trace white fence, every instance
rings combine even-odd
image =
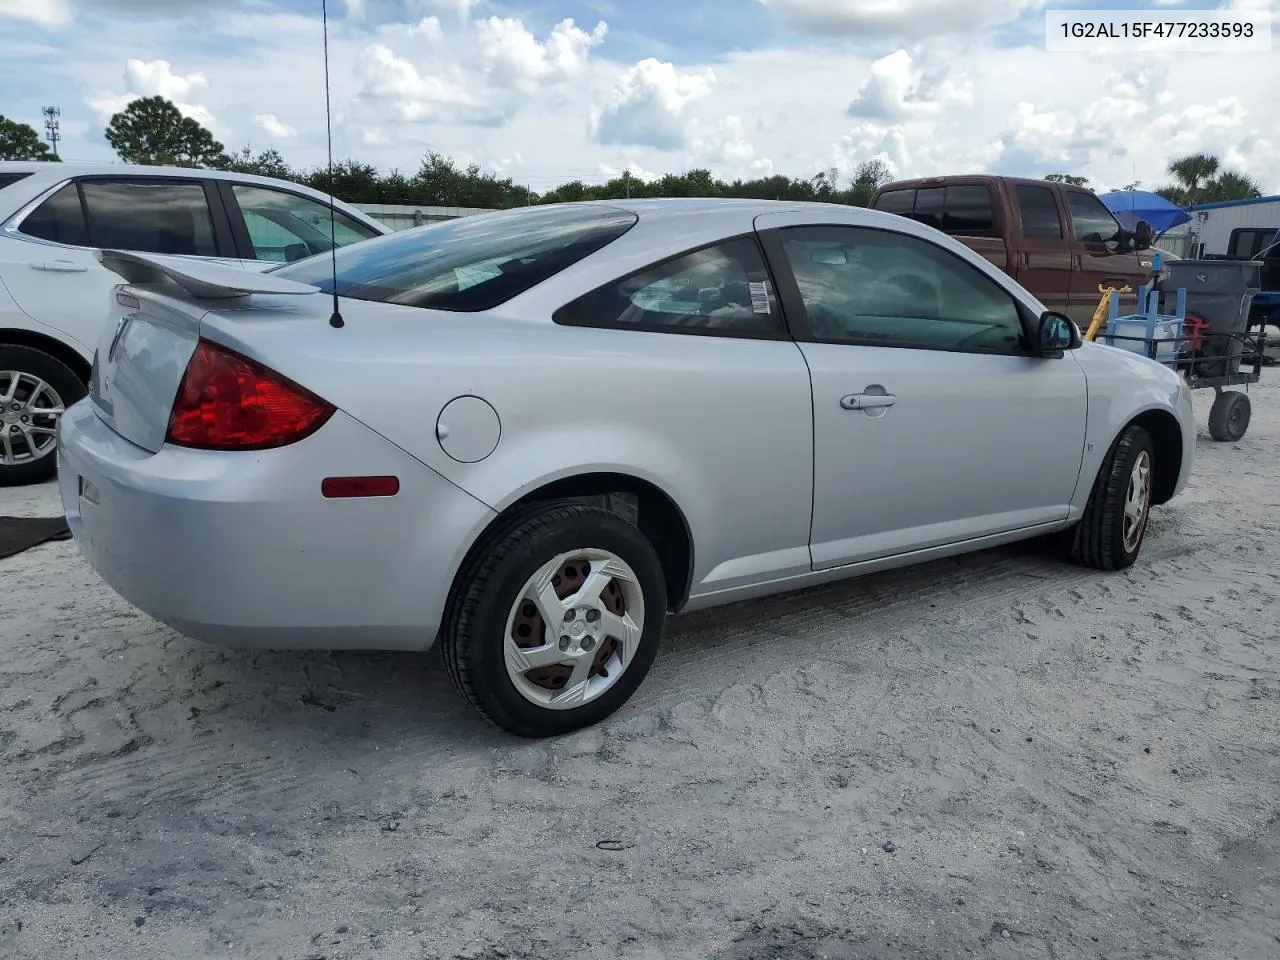
[[[355,203],[353,206],[396,231],[407,229],[425,224],[488,212],[487,208]]]

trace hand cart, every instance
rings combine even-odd
[[[1259,292],[1257,262],[1180,260],[1170,263],[1160,281],[1145,285],[1139,293],[1139,313],[1120,317],[1116,298],[1107,297],[1108,317],[1102,343],[1143,354],[1180,372],[1192,389],[1212,388],[1216,395],[1209,417],[1209,433],[1216,442],[1238,442],[1246,433],[1252,413],[1248,393],[1225,388],[1259,382],[1266,348],[1265,332],[1251,332],[1248,321],[1252,299]]]

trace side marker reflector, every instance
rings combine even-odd
[[[326,498],[386,497],[397,495],[400,487],[399,479],[394,476],[368,476],[366,477],[330,477],[323,480],[321,486],[322,495]]]

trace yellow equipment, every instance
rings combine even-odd
[[[1107,317],[1113,296],[1132,292],[1132,288],[1127,283],[1122,287],[1118,288],[1099,284],[1098,289],[1102,295],[1099,304],[1094,313],[1089,326],[1083,338],[1088,341],[1094,341],[1099,330]]]

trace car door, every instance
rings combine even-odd
[[[1043,359],[1022,352],[1023,316],[1003,277],[968,251],[957,252],[919,234],[857,224],[815,225],[807,214],[775,214],[757,220],[788,320],[811,370],[814,431],[814,485],[811,542],[813,567],[822,569],[1036,528],[1066,520],[1081,464],[1086,421],[1086,380],[1075,358]]]
[[[1086,328],[1100,300],[1099,285],[1122,286],[1127,284],[1134,292],[1120,296],[1122,312],[1130,311],[1137,306],[1137,288],[1149,278],[1154,263],[1151,251],[1121,252],[1120,225],[1114,216],[1095,195],[1082,189],[1066,189],[1064,192],[1071,220],[1073,267],[1068,315],[1082,327]]]
[[[291,191],[247,183],[223,181],[220,188],[245,265],[248,269],[261,270],[328,251],[334,244],[341,247],[382,234],[335,209],[331,226],[329,204]]]
[[[1011,190],[1020,223],[1009,227],[1017,239],[1016,280],[1051,310],[1067,313],[1070,305],[1070,289],[1073,261],[1072,241],[1065,230],[1057,193],[1052,187],[1016,182]]]
[[[10,239],[24,241],[0,245],[1,255],[12,261],[2,264],[7,288],[20,309],[34,320],[78,344],[84,354],[90,356],[108,312],[111,293],[121,277],[101,266],[96,251],[108,248],[213,259],[240,266],[233,253],[229,228],[218,197],[200,177],[88,176],[69,180],[6,227]]]

